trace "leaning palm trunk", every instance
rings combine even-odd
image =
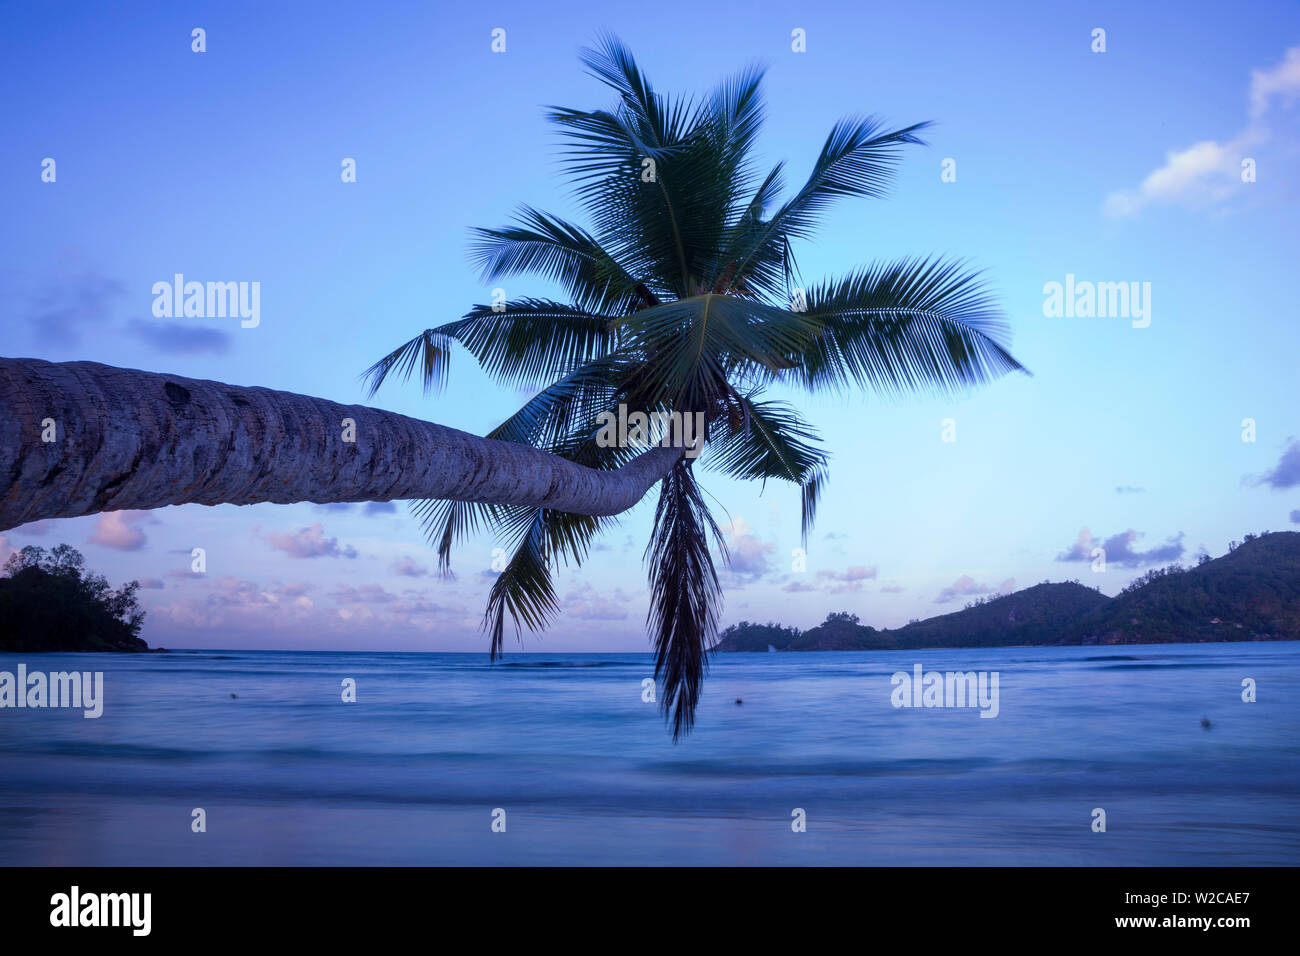
[[[682,458],[682,448],[655,447],[618,469],[594,470],[530,446],[485,438],[389,412],[265,388],[239,386],[85,362],[51,363],[39,360],[0,358],[0,532],[34,520],[177,504],[330,503],[435,498],[504,505],[526,505],[591,516],[615,515],[635,505]]]

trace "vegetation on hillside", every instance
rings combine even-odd
[[[857,650],[1026,645],[1164,643],[1256,640],[1300,640],[1300,532],[1262,533],[1231,544],[1228,554],[1214,560],[1203,554],[1194,568],[1176,564],[1147,571],[1112,599],[1078,582],[1044,583],[1004,596],[977,599],[960,611],[908,624],[903,628],[879,630],[860,624],[856,614],[832,612],[823,623],[806,631],[774,624],[758,625],[743,622],[723,630],[717,651],[765,651],[769,644],[780,650]]]

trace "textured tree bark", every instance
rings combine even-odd
[[[39,360],[0,358],[0,532],[34,520],[176,504],[331,503],[426,498],[537,506],[586,515],[613,515],[629,509],[669,472],[684,450],[656,446],[616,471],[596,471],[528,446],[489,439],[389,412],[259,387],[244,387],[85,362],[51,363]]]

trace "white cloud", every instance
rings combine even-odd
[[[1283,61],[1273,68],[1252,71],[1250,119],[1245,127],[1227,141],[1203,140],[1184,148],[1167,151],[1163,165],[1149,173],[1136,188],[1115,190],[1106,197],[1103,211],[1112,218],[1131,215],[1150,204],[1168,204],[1215,205],[1228,199],[1242,187],[1243,160],[1256,158],[1252,154],[1272,137],[1269,115],[1279,102],[1285,107],[1293,106],[1300,93],[1300,45],[1287,50]]]
[[[978,582],[969,575],[963,575],[954,582],[951,586],[941,589],[934,603],[948,603],[960,596],[991,595],[1005,595],[1013,592],[1015,587],[1015,578],[1008,578],[996,587],[984,585]]]
[[[19,553],[19,549],[13,546],[9,541],[6,536],[0,534],[0,568],[11,557],[15,554]]]
[[[404,556],[400,561],[396,561],[390,564],[390,568],[394,573],[402,576],[415,577],[421,577],[429,574],[429,570],[424,566],[419,564],[408,556]]]
[[[27,523],[13,529],[11,533],[22,535],[38,536],[42,536],[50,532],[55,527],[55,522],[49,518]]]
[[[769,558],[776,546],[771,542],[765,542],[752,532],[752,527],[740,516],[719,528],[726,538],[730,561],[722,573],[722,577],[729,586],[739,588],[764,576],[772,569]]]
[[[87,541],[108,548],[121,551],[131,551],[140,550],[148,542],[145,534],[137,525],[160,523],[147,511],[115,511],[103,513],[96,522],[93,533]]]
[[[877,576],[878,572],[876,567],[856,566],[850,566],[843,572],[838,572],[831,570],[821,570],[817,572],[817,579],[835,582],[829,589],[830,594],[839,594],[862,591],[863,581],[874,580]]]
[[[614,593],[608,597],[600,593],[589,583],[584,581],[566,596],[563,607],[564,616],[584,620],[605,621],[626,619],[630,598],[619,589],[615,589]]]
[[[1268,70],[1253,70],[1251,88],[1251,116],[1259,118],[1269,110],[1273,96],[1280,98],[1285,106],[1291,106],[1300,95],[1300,46],[1287,49],[1283,62]]]
[[[272,548],[283,552],[292,558],[334,557],[353,558],[357,557],[357,551],[351,546],[339,547],[337,537],[325,538],[322,523],[316,522],[293,533],[270,532],[264,536]]]

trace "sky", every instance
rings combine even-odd
[[[960,256],[984,271],[1011,328],[1011,351],[1029,370],[954,399],[784,393],[815,424],[832,456],[830,481],[801,565],[798,490],[706,478],[733,553],[721,623],[770,620],[807,629],[838,610],[881,628],[960,609],[969,600],[1049,581],[1077,579],[1112,595],[1150,568],[1222,553],[1249,531],[1300,529],[1300,330],[1295,292],[1300,150],[1300,3],[1274,2],[793,4],[664,1],[650,7],[601,3],[13,4],[0,5],[0,79],[3,105],[0,355],[125,366],[371,404],[483,435],[529,397],[489,378],[461,351],[441,394],[393,380],[368,400],[359,373],[421,330],[455,319],[503,285],[508,295],[563,296],[550,282],[524,277],[484,284],[468,258],[470,226],[503,226],[522,202],[583,222],[561,176],[546,106],[609,107],[607,90],[583,72],[577,54],[604,30],[620,36],[662,92],[697,93],[754,61],[766,65],[767,122],[758,153],[802,180],[836,119],[874,113],[896,126],[931,119],[928,146],[909,148],[888,199],[843,201],[796,253],[810,283],[882,259],[931,254]],[[478,651],[495,541],[485,534],[458,547],[447,579],[405,503],[361,505],[182,506],[35,523],[0,535],[0,561],[21,546],[70,543],[113,582],[140,580],[147,642],[169,647]],[[563,611],[550,628],[507,651],[646,650],[644,550],[654,509],[652,495],[605,535],[587,563],[557,575]],[[192,280],[259,282],[260,319],[156,317],[153,286],[179,273]],[[1050,308],[1051,283],[1138,283],[1130,315]]]

